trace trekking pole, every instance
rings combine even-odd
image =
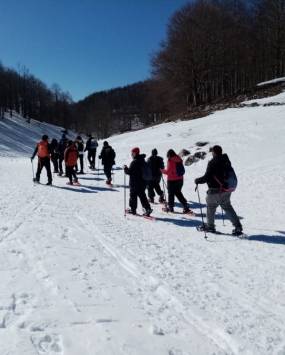
[[[115,182],[115,176],[113,168],[113,167],[112,165],[111,177],[112,175],[113,185]]]
[[[124,217],[126,217],[126,174],[124,171]]]
[[[166,185],[165,181],[163,177],[163,174],[162,176],[163,188],[164,198],[165,200],[164,205],[165,207],[167,213],[169,211],[167,211],[168,209],[168,205],[166,197]]]
[[[35,181],[34,168],[33,164],[33,160],[31,160],[32,169],[33,181],[34,183]]]
[[[200,197],[198,185],[197,183],[195,190],[196,192],[197,190],[198,199],[200,207],[202,222],[203,227],[205,227],[205,224],[203,214],[201,202]],[[204,238],[207,239],[207,236],[205,228],[204,229],[204,234],[205,234]]]
[[[221,206],[222,218],[223,222],[223,226],[225,226],[225,221],[223,208]]]

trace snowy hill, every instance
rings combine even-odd
[[[198,120],[164,124],[143,130],[112,137],[109,141],[117,152],[114,188],[106,187],[102,171],[94,173],[90,171],[80,179],[82,187],[66,187],[66,180],[54,176],[54,187],[34,186],[31,180],[31,163],[28,158],[37,139],[45,132],[54,137],[60,133],[60,129],[49,125],[40,127],[23,125],[17,119],[0,121],[0,213],[0,267],[2,287],[0,291],[0,354],[23,355],[45,354],[90,355],[141,355],[268,354],[285,355],[285,221],[284,216],[285,178],[284,174],[285,158],[285,106],[260,106],[224,110]],[[131,216],[123,217],[124,176],[120,167],[130,161],[130,149],[138,145],[147,155],[155,146],[164,158],[168,149],[198,151],[197,141],[209,142],[201,151],[207,152],[207,158],[187,167],[183,190],[197,216],[193,217],[163,213],[159,205],[154,205],[155,222]],[[209,146],[219,143],[228,154],[238,175],[240,185],[232,197],[232,202],[242,220],[248,239],[240,239],[224,235],[210,235],[207,242],[195,227],[202,222],[193,179],[203,174],[210,156]],[[231,231],[231,224],[226,219],[224,227],[218,210],[217,229],[226,233]],[[270,98],[270,102],[284,102],[283,94]],[[206,187],[202,186],[200,192],[204,203]],[[41,181],[46,182],[45,171]]]

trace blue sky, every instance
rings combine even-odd
[[[50,86],[54,83],[58,83],[64,91],[69,91],[74,100],[78,100],[93,92],[125,85],[146,79],[150,73],[150,60],[152,53],[158,49],[161,41],[166,37],[166,26],[171,15],[178,9],[189,1],[185,0],[18,0],[0,0],[0,60],[3,65],[17,69],[19,64],[27,67],[30,72]]]

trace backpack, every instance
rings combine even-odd
[[[75,166],[77,162],[78,156],[77,149],[73,147],[69,147],[71,148],[68,148],[68,152],[66,164],[68,166]]]
[[[37,145],[38,149],[37,154],[39,158],[44,158],[49,156],[48,143],[46,141],[42,141]]]
[[[98,146],[98,142],[96,141],[97,140],[92,138],[90,142],[90,148],[92,149],[96,149]]]
[[[215,175],[214,178],[218,183],[220,186],[221,193],[222,192],[234,192],[236,189],[238,184],[238,180],[235,172],[233,168],[231,166],[226,170],[224,172],[224,179],[223,184]]]
[[[105,157],[108,158],[106,159],[110,161],[114,160],[116,155],[115,152],[112,147],[111,148],[110,146],[106,148],[105,151]]]
[[[153,177],[152,176],[152,170],[150,164],[145,161],[143,161],[142,166],[142,176],[143,180],[147,182],[152,181]]]
[[[183,163],[184,162],[177,162],[176,165],[176,172],[177,176],[181,177],[182,176],[185,174],[185,169]]]

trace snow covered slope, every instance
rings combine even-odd
[[[31,180],[31,163],[25,153],[30,154],[37,132],[24,133],[24,141],[28,148],[21,155],[18,143],[3,141],[9,132],[9,123],[0,126],[0,143],[2,147],[0,162],[0,247],[0,354],[19,355],[49,354],[86,355],[141,355],[268,354],[285,355],[285,221],[284,217],[285,167],[285,106],[260,107],[225,110],[195,121],[170,123],[110,138],[110,142],[117,152],[114,188],[106,187],[102,170],[95,174],[90,171],[80,179],[82,187],[66,187],[66,180],[55,176],[54,187],[34,186]],[[232,197],[233,204],[241,217],[248,239],[240,239],[224,235],[209,235],[207,242],[195,228],[201,220],[193,179],[204,173],[210,154],[206,159],[186,168],[184,192],[197,216],[192,218],[180,215],[162,213],[160,205],[154,205],[155,222],[123,214],[123,196],[124,176],[120,167],[130,161],[130,149],[138,145],[147,155],[155,146],[164,158],[168,148],[197,150],[196,141],[209,141],[204,150],[217,143],[228,153],[239,178],[239,187]],[[217,216],[217,230],[231,232],[231,224],[226,219],[224,227],[219,210]],[[204,203],[206,186],[199,189]],[[41,181],[46,182],[45,171]],[[39,130],[38,135],[46,132]]]

